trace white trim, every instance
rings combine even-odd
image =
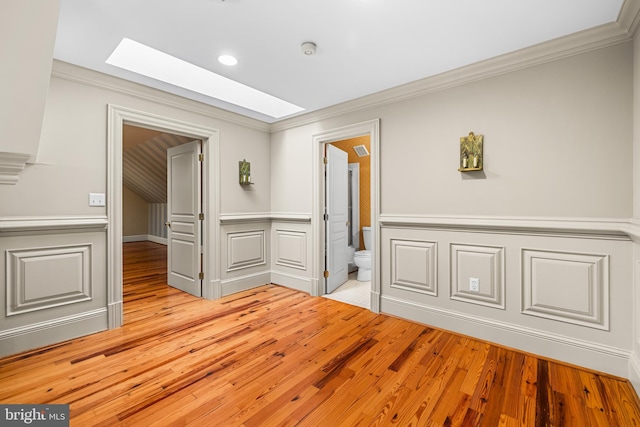
[[[276,222],[311,222],[312,215],[309,213],[291,213],[271,212],[270,217],[271,221]]]
[[[0,184],[15,185],[19,179],[19,175],[23,170],[31,155],[20,153],[0,152]]]
[[[269,132],[269,124],[201,102],[189,99],[167,92],[145,86],[134,82],[91,70],[58,60],[54,59],[51,76],[84,85],[95,87],[117,93],[123,94],[157,104],[168,106],[182,110],[240,125],[244,127]]]
[[[384,295],[382,299],[382,312],[451,331],[535,354],[626,378],[629,373],[629,361],[632,353],[628,350],[586,341],[548,332],[511,324],[481,317],[424,305]]]
[[[0,233],[5,233],[12,232],[16,233],[25,232],[39,232],[52,230],[57,231],[67,231],[75,229],[80,229],[84,230],[91,229],[106,230],[108,223],[106,216],[52,216],[48,217],[0,217]]]
[[[220,214],[219,219],[220,219],[220,223],[225,225],[238,223],[255,222],[269,222],[271,219],[270,213],[266,212],[261,213],[247,213],[225,214]]]
[[[123,236],[122,241],[124,243],[139,242],[144,241],[148,241],[148,239],[149,235],[131,235],[129,236]]]
[[[266,271],[259,272],[259,273],[241,276],[223,280],[220,282],[221,296],[224,296],[266,285],[271,283],[271,277],[270,272]]]
[[[372,297],[380,294],[380,273],[379,244],[380,240],[378,227],[379,211],[379,175],[380,119],[375,119],[322,132],[313,136],[313,152],[312,171],[313,189],[312,204],[313,204],[311,221],[312,229],[312,244],[311,263],[312,277],[314,281],[311,290],[311,295],[318,296],[325,294],[325,280],[323,276],[324,266],[324,237],[325,233],[323,225],[324,193],[324,172],[322,160],[324,149],[324,144],[364,135],[370,135],[371,161],[371,226],[374,233],[374,239],[372,251]],[[372,301],[372,311],[379,307],[379,303]]]
[[[312,285],[312,280],[307,277],[299,276],[276,271],[271,271],[271,283],[304,292],[311,293]]]
[[[454,230],[460,230],[468,232],[495,232],[530,235],[570,235],[574,237],[596,238],[600,239],[627,240],[640,236],[640,225],[635,224],[629,219],[591,218],[563,218],[529,217],[460,216],[401,215],[390,215],[380,214],[380,223],[382,227],[403,227],[432,228]]]
[[[166,238],[161,237],[152,235],[148,235],[147,238],[147,240],[152,242],[155,243],[161,244],[166,246],[168,243]]]
[[[107,213],[109,224],[107,242],[107,294],[109,310],[109,328],[115,328],[123,325],[122,308],[122,147],[122,128],[125,123],[174,133],[203,140],[203,152],[205,160],[203,179],[203,206],[206,213],[204,223],[204,273],[203,288],[208,283],[214,283],[219,279],[220,269],[220,258],[206,255],[220,253],[219,201],[220,197],[219,137],[218,130],[127,108],[108,104],[108,146],[107,169]],[[216,298],[220,298],[220,289],[207,289],[207,295]]]
[[[626,32],[630,38],[633,38],[640,25],[640,3],[636,0],[624,0],[620,13],[617,19],[617,23],[621,26],[622,30]]]
[[[399,102],[515,71],[570,57],[579,54],[630,41],[632,33],[638,26],[638,9],[636,0],[625,0],[619,22],[613,22],[552,40],[446,72],[402,85],[356,99],[271,124],[271,133],[314,123],[353,112]]]
[[[220,222],[225,225],[250,222],[273,222],[277,221],[282,222],[311,222],[311,214],[297,213],[277,213],[263,212],[261,213],[242,213],[220,214]]]
[[[636,352],[632,352],[630,356],[629,363],[629,371],[627,377],[634,388],[636,393],[640,395],[640,361]]]
[[[165,238],[148,234],[149,235],[139,235],[123,236],[122,240],[124,244],[125,243],[145,241],[148,241],[160,244],[167,245],[167,239]]]
[[[40,322],[1,331],[0,332],[0,357],[18,353],[24,351],[33,349],[33,343],[36,342],[41,346],[54,344],[67,340],[87,335],[105,330],[107,323],[107,308],[101,308],[95,310]]]

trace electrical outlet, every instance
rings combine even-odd
[[[105,194],[103,193],[89,193],[89,206],[105,206]]]
[[[480,279],[478,278],[470,278],[469,287],[470,291],[478,292],[479,290]]]

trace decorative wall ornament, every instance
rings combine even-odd
[[[246,159],[241,160],[243,161],[239,161],[239,181],[240,185],[246,185],[253,184],[251,181],[250,166],[250,162],[247,162]]]
[[[461,172],[475,171],[479,171],[483,170],[483,135],[477,135],[473,132],[469,132],[468,136],[460,138],[460,166],[458,170]]]

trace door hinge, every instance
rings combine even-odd
[[[329,217],[330,216],[326,213],[324,213],[323,218],[324,221],[328,221]]]
[[[328,278],[329,276],[329,271],[325,270],[323,274],[324,276],[324,278]]]
[[[199,280],[204,280],[204,272],[200,272],[199,275]]]
[[[204,213],[200,213],[199,216],[199,220],[203,221],[205,219],[204,217]]]
[[[201,162],[205,161],[204,160],[204,153],[200,153],[198,157],[198,160]]]
[[[326,164],[328,164],[328,158],[326,157],[323,158],[323,163]]]

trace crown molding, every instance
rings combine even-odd
[[[626,0],[619,18],[624,23],[613,22],[555,39],[482,61],[450,71],[422,79],[306,114],[287,119],[271,124],[270,129],[272,133],[310,124],[337,116],[407,100],[500,75],[618,44],[631,40],[630,30],[638,21],[638,4],[640,0]]]
[[[24,168],[30,156],[29,154],[20,153],[0,152],[0,184],[11,185],[15,185],[19,179],[19,175]]]
[[[196,101],[116,77],[54,59],[52,71],[52,77],[58,78],[85,85],[99,88],[120,93],[155,103],[164,105],[216,119],[265,132],[269,132],[269,124],[258,120],[247,117]]]
[[[617,21],[623,30],[627,33],[629,37],[633,38],[640,25],[640,0],[625,0],[623,4],[619,15]]]

